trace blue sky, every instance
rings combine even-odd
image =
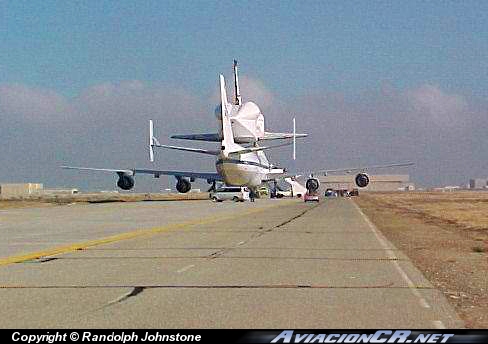
[[[240,60],[244,100],[256,100],[267,117],[267,130],[287,130],[293,112],[303,129],[311,134],[296,163],[289,162],[289,152],[271,153],[273,158],[294,168],[330,168],[408,159],[419,163],[410,172],[414,180],[424,185],[461,184],[469,177],[486,175],[485,130],[488,125],[487,85],[488,57],[488,1],[241,1],[237,2],[183,1],[1,1],[0,6],[0,135],[4,140],[0,160],[0,181],[32,180],[54,185],[73,185],[80,176],[68,176],[55,167],[65,163],[81,163],[104,167],[137,167],[147,165],[145,147],[147,118],[152,117],[166,125],[159,128],[162,138],[173,132],[198,132],[214,130],[213,112],[218,72],[230,76],[233,57]],[[170,152],[158,167],[213,171],[213,162]],[[86,177],[81,184],[90,187],[112,185],[112,178],[101,177],[92,185]],[[312,157],[310,146],[315,147],[320,159]],[[25,138],[34,138],[34,144]]]
[[[1,19],[0,23],[1,81],[26,83],[55,89],[67,95],[75,94],[85,87],[108,80],[178,81],[184,87],[203,93],[213,86],[215,73],[237,56],[245,64],[248,72],[268,81],[272,90],[286,95],[314,88],[336,89],[354,93],[386,80],[402,87],[425,82],[439,84],[450,90],[456,90],[482,97],[487,95],[485,85],[488,62],[488,3],[481,1],[352,1],[241,1],[237,2],[175,1],[13,1],[0,4]]]

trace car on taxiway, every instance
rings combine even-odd
[[[244,187],[229,187],[220,187],[210,192],[210,199],[216,202],[221,202],[225,200],[231,200],[237,202],[242,202],[250,200],[250,192],[248,188]]]

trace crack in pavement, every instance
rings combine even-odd
[[[265,234],[273,231],[284,226],[301,217],[313,209],[319,206],[321,204],[315,204],[314,206],[306,209],[300,213],[273,227],[264,229],[264,227],[260,226],[258,231],[253,234],[246,240],[244,240],[235,245],[231,247],[223,248],[209,255],[208,254],[208,259],[213,259],[218,258],[227,253],[248,243],[257,239]]]
[[[97,310],[125,301],[129,298],[137,295],[148,289],[409,289],[438,290],[432,286],[424,285],[416,285],[412,286],[404,285],[395,285],[394,282],[387,282],[382,284],[373,284],[369,285],[363,284],[355,285],[336,285],[314,284],[261,284],[241,285],[237,284],[215,285],[183,285],[171,284],[165,285],[159,284],[139,286],[123,285],[72,285],[58,286],[54,285],[34,286],[19,285],[15,286],[0,286],[0,289],[110,289],[133,288],[131,292],[101,307]]]
[[[277,225],[270,228],[266,229],[259,230],[256,234],[251,236],[248,240],[242,241],[235,245],[231,247],[227,248],[223,248],[207,256],[207,259],[211,260],[214,259],[219,258],[226,253],[258,238],[265,234],[283,226],[299,218],[304,215],[309,211],[317,207],[318,204],[312,207],[307,209],[287,220]],[[136,286],[130,293],[126,294],[115,300],[110,302],[99,308],[94,311],[98,311],[119,303],[123,302],[132,297],[134,297],[143,292],[147,287]],[[233,286],[239,288],[239,286]]]
[[[369,248],[356,248],[352,249],[344,248],[319,248],[297,247],[293,248],[281,247],[264,247],[248,248],[242,247],[238,249],[245,250],[276,250],[287,249],[302,250],[325,251],[390,251],[400,251],[399,249]],[[158,247],[156,248],[121,248],[99,249],[90,249],[86,251],[150,251],[173,250],[216,250],[220,248],[216,247]],[[64,259],[66,258],[58,257],[58,259]]]
[[[103,308],[119,303],[121,303],[127,300],[132,297],[134,297],[143,292],[146,287],[139,286],[135,286],[129,293],[123,295],[117,299],[110,302],[104,306],[101,308]]]
[[[130,292],[123,295],[118,298],[103,305],[91,311],[87,312],[81,315],[85,315],[91,313],[97,312],[112,306],[126,301],[130,298],[134,297],[142,293],[147,287],[145,286],[131,286],[132,290]],[[125,286],[126,288],[130,286]]]
[[[287,256],[226,256],[222,256],[220,251],[211,254],[209,257],[208,255],[202,256],[130,256],[119,256],[83,257],[72,257],[58,258],[61,260],[113,260],[136,259],[146,260],[149,259],[159,259],[163,260],[168,259],[241,259],[277,259],[300,260],[327,260],[350,261],[408,261],[410,260],[396,257],[358,257],[354,258],[342,257],[326,257],[328,256],[321,257]]]
[[[15,264],[40,264],[49,262],[54,261],[60,259],[57,257],[40,257],[40,258],[29,260],[24,261],[20,262],[16,262]]]
[[[282,227],[290,223],[306,214],[308,212],[318,207],[321,204],[315,204],[314,206],[305,210],[301,213],[280,224],[274,227],[274,229]]]

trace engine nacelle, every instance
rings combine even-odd
[[[362,188],[367,186],[369,183],[370,182],[369,177],[366,173],[358,173],[355,178],[355,182],[357,186]]]
[[[186,179],[181,178],[179,179],[178,180],[176,186],[177,191],[181,193],[186,193],[190,191],[191,189],[191,183],[190,181]]]
[[[311,193],[315,192],[319,189],[320,183],[318,179],[314,178],[309,178],[306,182],[306,187],[309,193]]]
[[[134,187],[135,181],[133,177],[132,176],[125,173],[120,172],[119,174],[118,172],[119,178],[117,184],[118,187],[124,190],[130,190]]]

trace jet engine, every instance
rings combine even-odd
[[[191,182],[188,180],[187,179],[179,178],[177,182],[176,187],[177,191],[181,193],[186,193],[190,191],[191,187]]]
[[[129,190],[133,188],[135,183],[135,181],[133,177],[126,173],[120,172],[118,173],[119,177],[119,178],[117,182],[117,186],[122,189],[125,190]]]
[[[369,177],[366,173],[358,173],[355,178],[355,182],[357,186],[362,188],[367,186],[369,183],[370,182]]]
[[[306,182],[306,187],[309,193],[311,193],[316,192],[319,188],[320,184],[318,179],[314,178],[309,178]]]

